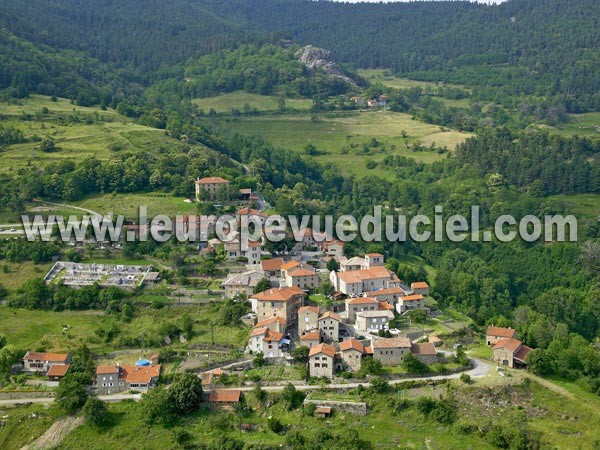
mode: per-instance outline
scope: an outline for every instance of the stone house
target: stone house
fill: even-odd
[[[392,311],[385,309],[379,309],[374,311],[364,311],[356,313],[356,328],[362,332],[366,332],[384,330],[388,327],[388,322],[394,318],[394,315]]]
[[[419,282],[415,282],[411,283],[411,290],[416,294],[420,294],[424,296],[428,296],[429,294],[430,287],[427,282],[421,281]]]
[[[32,373],[46,374],[51,367],[55,365],[68,365],[71,361],[71,356],[68,354],[51,353],[37,352],[27,352],[23,358],[23,367],[22,371]]]
[[[339,261],[344,255],[344,251],[345,243],[341,241],[337,240],[327,241],[323,242],[321,246],[326,256],[335,258]]]
[[[318,320],[318,329],[321,336],[323,340],[328,341],[337,341],[339,338],[339,326],[341,319],[339,315],[329,311],[323,314]]]
[[[351,322],[355,322],[357,313],[365,311],[375,311],[379,309],[379,302],[373,298],[367,297],[357,297],[355,298],[349,298],[345,300],[346,311],[346,315],[347,319]]]
[[[367,292],[388,288],[400,285],[400,281],[396,275],[383,266],[373,266],[367,269],[357,270],[353,270],[338,272],[332,271],[330,274],[330,280],[336,290],[350,296],[355,295],[360,295]]]
[[[218,193],[223,192],[228,198],[227,191],[229,185],[229,181],[224,179],[220,177],[207,177],[202,179],[198,178],[195,182],[195,192],[197,201],[201,201],[203,196],[202,191],[206,192],[207,197],[211,200],[215,200]]]
[[[250,299],[253,309],[256,314],[259,321],[269,318],[275,317],[279,317],[286,320],[289,325],[296,322],[297,314],[297,310],[304,304],[304,292],[300,289],[296,287],[287,287],[283,288],[272,288],[257,294],[254,294]]]
[[[523,344],[520,340],[512,338],[506,338],[496,342],[493,347],[493,361],[497,362],[500,366],[507,368],[523,368],[527,366],[527,355],[531,352],[531,348]]]
[[[298,309],[298,336],[301,336],[305,333],[314,331],[318,330],[319,308],[315,306],[304,306]]]
[[[312,347],[311,346],[309,354],[309,375],[312,377],[322,377],[333,378],[335,367],[334,369],[335,349],[333,346],[323,343],[320,344]]]
[[[271,259],[261,260],[260,264],[261,266],[261,270],[263,271],[264,277],[269,278],[273,278],[278,277],[279,273],[280,273],[281,267],[284,263],[283,258],[273,258]]]
[[[407,295],[407,292],[401,287],[396,286],[394,287],[367,292],[365,296],[373,298],[380,302],[385,301],[393,305],[396,305],[400,297]]]
[[[316,270],[312,266],[304,264],[300,264],[287,270],[282,269],[282,273],[284,273],[284,282],[287,287],[297,287],[303,290],[311,291],[319,287],[320,283],[320,278]]]
[[[340,343],[341,364],[343,369],[348,371],[357,372],[361,369],[362,363],[362,359],[365,353],[365,349],[362,343],[354,338],[350,338]]]
[[[160,375],[160,365],[142,366],[122,366],[118,363],[114,365],[102,365],[97,367],[96,372],[96,378],[95,387],[98,395],[107,395],[132,390],[145,391],[156,386]]]
[[[399,314],[404,314],[410,311],[418,309],[426,310],[425,303],[425,298],[420,294],[414,294],[402,296],[397,300],[396,309]]]
[[[403,337],[396,337],[394,338],[384,338],[372,339],[371,344],[373,358],[378,359],[385,366],[399,365],[403,361],[404,355],[411,352],[411,347],[412,347],[410,339]]]
[[[231,410],[240,402],[242,397],[242,393],[240,390],[230,389],[212,389],[209,394],[208,399],[210,406],[210,410],[215,411],[220,409],[225,410]]]
[[[487,327],[486,336],[486,345],[491,346],[502,340],[507,339],[517,339],[517,333],[515,329],[509,328],[498,327],[494,326]]]
[[[248,345],[253,354],[262,353],[265,358],[278,358],[282,356],[281,342],[283,338],[283,334],[272,330],[266,327],[259,327],[253,329],[250,335],[249,343]]]
[[[435,347],[433,343],[426,342],[428,343],[413,343],[411,348],[411,352],[422,362],[428,365],[436,363],[437,359],[437,352]]]
[[[300,344],[301,346],[305,346],[309,348],[313,348],[312,347],[320,344],[321,342],[321,337],[319,332],[318,331],[314,331],[312,332],[306,333],[300,336]]]
[[[263,272],[256,270],[252,270],[239,274],[231,274],[221,285],[225,291],[225,298],[232,298],[241,295],[248,297],[252,295],[254,289],[258,283],[263,277]]]
[[[254,326],[254,328],[259,328],[264,327],[268,328],[273,331],[281,333],[285,333],[287,325],[287,321],[279,317],[273,317],[257,322]]]

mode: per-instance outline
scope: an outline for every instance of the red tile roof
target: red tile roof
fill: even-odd
[[[263,340],[266,341],[273,341],[278,342],[282,339],[283,335],[284,334],[268,329],[267,330],[266,334]]]
[[[491,336],[507,338],[516,338],[516,330],[509,328],[491,326],[487,328],[486,335]]]
[[[532,350],[533,349],[529,347],[524,345],[521,345],[521,346],[514,356],[514,358],[525,363],[528,355]]]
[[[340,349],[342,352],[352,350],[350,349],[355,350],[361,352],[359,353],[364,353],[365,349],[363,344],[359,341],[356,339],[352,338],[342,342],[340,345]]]
[[[302,335],[300,338],[301,341],[306,340],[315,340],[319,341],[320,339],[320,333],[317,331],[313,332],[310,332]]]
[[[261,262],[261,266],[264,271],[275,271],[280,270],[280,269],[283,264],[284,263],[282,258],[273,258],[275,259],[262,260]]]
[[[96,374],[99,375],[113,374],[118,372],[117,366],[115,365],[99,365],[96,370]]]
[[[376,291],[372,291],[367,293],[368,296],[376,297],[382,295],[391,295],[395,294],[400,295],[406,294],[406,293],[402,288],[398,287],[390,287],[392,288],[381,289]]]
[[[239,402],[241,395],[241,391],[232,389],[212,389],[209,395],[209,401],[218,403],[221,402],[227,403],[234,402]]]
[[[227,184],[230,182],[220,177],[206,177],[195,181],[197,182],[195,183],[200,185],[205,184]]]
[[[431,343],[414,343],[416,344],[412,344],[411,350],[412,354],[425,356],[426,355],[431,355],[435,356],[437,353],[435,346]]]
[[[295,268],[293,269],[288,271],[288,275],[291,277],[317,276],[316,271],[305,268]]]
[[[71,365],[64,365],[56,364],[51,366],[47,373],[47,376],[58,377],[64,376],[67,372],[70,366]]]
[[[387,269],[383,266],[375,266],[368,269],[356,270],[342,272],[338,272],[338,277],[346,283],[356,283],[361,282],[364,280],[378,279],[382,278],[391,279],[393,274],[392,272]]]
[[[375,304],[379,302],[375,299],[368,297],[357,297],[352,299],[348,299],[347,303],[352,305],[357,304]]]
[[[381,301],[383,302],[379,302],[379,309],[382,310],[389,310],[393,311],[395,309],[393,305],[392,305],[386,301]]]
[[[341,321],[341,319],[339,315],[330,311],[328,311],[324,313],[319,319],[320,320],[328,318],[338,321]]]
[[[411,284],[411,288],[414,289],[425,289],[429,288],[429,287],[428,283],[424,282],[414,282],[412,283]]]
[[[424,299],[423,295],[419,294],[414,294],[412,295],[404,296],[400,298],[403,302],[406,301],[419,301]]]
[[[297,261],[293,260],[286,263],[285,263],[281,266],[281,270],[285,270],[286,271],[296,267],[300,265],[301,263]]]
[[[281,301],[283,302],[291,300],[294,296],[299,295],[303,295],[303,291],[297,287],[286,287],[284,288],[272,288],[254,295],[255,296],[250,297],[260,301]]]
[[[121,366],[121,371],[119,379],[125,379],[126,382],[131,383],[138,383],[147,384],[151,382],[153,378],[158,378],[160,374],[161,364],[153,366]]]
[[[519,348],[522,344],[520,340],[509,338],[505,339],[503,339],[497,342],[493,347],[494,350],[502,348],[506,349],[510,351],[514,354]]]
[[[278,317],[273,317],[257,322],[254,327],[256,328],[265,327],[273,323],[278,322],[281,326],[285,326],[287,322],[285,319]]]
[[[329,344],[321,343],[321,344],[311,347],[309,354],[309,357],[317,355],[322,353],[332,358],[335,356],[335,348]]]
[[[68,354],[48,353],[27,352],[23,359],[29,361],[36,360],[54,362],[60,362],[64,363],[68,360],[69,356]]]
[[[383,338],[375,339],[371,341],[371,346],[374,348],[411,348],[411,340],[405,337],[397,337],[395,338]]]
[[[315,306],[303,306],[298,309],[298,313],[308,311],[312,312],[316,314],[319,314],[319,308]]]

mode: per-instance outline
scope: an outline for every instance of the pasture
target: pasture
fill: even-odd
[[[194,99],[192,102],[204,111],[204,113],[208,113],[212,109],[218,113],[229,113],[235,108],[241,112],[245,111],[243,106],[247,104],[250,111],[277,111],[279,108],[277,96],[273,96],[254,94],[241,91],[236,91],[212,97]],[[285,98],[285,105],[286,109],[295,110],[309,110],[312,105],[312,100],[308,99],[301,99]]]

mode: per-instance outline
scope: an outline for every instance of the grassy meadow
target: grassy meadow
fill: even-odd
[[[589,112],[591,113],[573,114],[569,115],[571,121],[565,124],[558,125],[557,127],[547,128],[553,132],[569,137],[578,136],[594,138],[600,138],[600,112]]]
[[[252,112],[252,110],[261,112],[266,111],[276,111],[279,109],[277,96],[262,95],[249,93],[241,90],[212,97],[194,99],[192,102],[207,114],[212,109],[218,113],[229,113],[235,108],[242,112],[246,103]],[[285,105],[287,109],[298,110],[309,110],[312,105],[312,100],[308,99],[301,99],[285,98]]]
[[[180,214],[193,214],[198,212],[196,203],[191,203],[184,201],[187,199],[180,197],[174,197],[169,194],[151,193],[153,194],[101,194],[87,198],[81,201],[76,202],[72,202],[72,205],[92,210],[101,214],[124,215],[128,217],[132,217],[137,218],[139,213],[139,206],[147,206],[149,217],[158,214],[173,216]]]

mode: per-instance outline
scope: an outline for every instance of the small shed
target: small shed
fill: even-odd
[[[321,418],[329,418],[331,415],[331,411],[332,411],[331,407],[321,406],[320,406],[315,409],[315,416]]]

